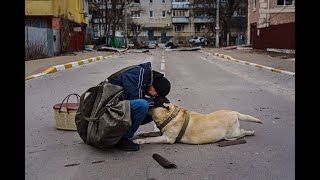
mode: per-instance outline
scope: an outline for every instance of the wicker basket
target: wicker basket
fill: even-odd
[[[70,94],[62,101],[63,102],[55,105],[54,104],[53,110],[54,108],[54,117],[56,121],[56,128],[62,130],[77,130],[75,122],[75,115],[79,107],[79,97],[81,97],[77,94]],[[70,97],[70,96],[75,95],[77,98],[77,103],[69,103],[68,101]],[[64,102],[67,98],[67,102],[65,104]]]

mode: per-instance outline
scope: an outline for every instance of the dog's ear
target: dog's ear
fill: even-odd
[[[172,103],[163,103],[164,107],[169,111],[173,110],[175,107]]]
[[[164,107],[169,108],[170,104],[171,103],[163,103]]]

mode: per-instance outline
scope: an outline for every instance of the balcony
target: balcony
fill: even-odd
[[[189,0],[172,0],[172,3],[189,3]]]
[[[136,7],[140,6],[140,3],[134,2],[132,2],[127,6],[132,7]]]
[[[210,21],[214,18],[210,17],[195,17],[192,21],[195,23],[207,23],[212,22]]]
[[[185,4],[180,3],[178,4],[172,4],[172,9],[189,9],[190,5],[189,7],[189,4],[183,3]]]
[[[189,18],[187,17],[172,17],[172,23],[189,23]]]
[[[143,23],[145,24],[141,25],[143,29],[154,28],[172,28],[172,25],[169,23]]]

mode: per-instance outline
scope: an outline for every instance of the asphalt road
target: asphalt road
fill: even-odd
[[[256,68],[229,61],[213,56],[209,56],[196,51],[176,51],[168,52],[161,49],[156,49],[149,53],[130,53],[60,72],[30,80],[25,82],[25,179],[35,180],[39,179],[72,180],[110,179],[151,180],[173,179],[256,180],[290,180],[295,179],[295,77]],[[264,121],[264,125],[246,122],[240,122],[242,128],[256,131],[256,136],[246,137],[247,143],[239,145],[220,147],[216,144],[196,145],[175,144],[171,145],[163,144],[148,144],[140,145],[140,150],[136,152],[128,152],[112,149],[103,151],[84,144],[76,131],[62,131],[55,128],[53,105],[61,102],[64,97],[71,93],[81,94],[89,88],[96,85],[117,70],[130,65],[151,61],[154,69],[165,73],[166,77],[171,81],[172,89],[168,97],[173,103],[193,111],[204,113],[209,113],[221,109],[230,109],[254,116]],[[165,169],[152,158],[153,153],[158,153],[177,165],[177,169]],[[153,130],[155,126],[151,123],[140,127],[138,131],[148,131]],[[74,166],[64,167],[64,166],[76,163]]]

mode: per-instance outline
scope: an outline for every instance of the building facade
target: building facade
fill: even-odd
[[[139,40],[142,41],[152,40],[156,40],[163,43],[167,42],[169,39],[173,37],[172,28],[173,28],[171,18],[171,0],[135,0],[129,4],[128,10],[128,14],[129,14],[132,20],[136,25],[138,33]]]
[[[204,6],[204,4],[198,3],[194,0],[140,0],[134,0],[134,2],[130,4],[129,13],[136,23],[137,22],[140,26],[141,34],[140,32],[139,37],[144,40],[158,40],[158,42],[165,42],[173,38],[177,44],[188,44],[188,40],[195,36],[201,36],[208,37],[214,41],[215,33],[214,26],[215,28],[215,20],[216,14],[208,11],[215,11],[215,4],[210,1],[208,5]],[[240,8],[235,12],[232,18],[235,25],[230,28],[230,32],[228,35],[228,39],[229,45],[245,44],[247,37],[246,38],[247,24],[247,4],[245,0],[245,3],[240,4]],[[226,1],[221,1],[221,6],[223,6]],[[212,9],[204,8],[200,7],[209,7]]]
[[[195,36],[203,36],[209,38],[214,41],[215,33],[215,22],[216,18],[214,1],[208,1],[210,4],[210,8],[202,8],[204,5],[194,0],[135,0],[129,1],[127,10],[128,18],[128,35],[129,39],[136,39],[139,41],[143,41],[156,40],[160,43],[164,43],[172,39],[177,43],[182,44],[188,44],[189,40],[190,39]],[[245,3],[241,4],[239,9],[234,14],[232,18],[236,25],[231,27],[228,36],[229,45],[243,44],[246,42],[247,22],[247,4],[244,0]],[[112,2],[109,0],[90,0],[91,4],[95,4],[95,14],[90,21],[90,25],[93,29],[93,33],[95,38],[106,36],[107,29],[106,12],[106,4]],[[121,26],[118,30],[124,33],[124,26]],[[221,7],[226,1],[220,1]],[[124,4],[124,0],[120,1]],[[242,25],[237,26],[237,23]]]
[[[46,36],[47,36],[46,40],[48,55],[50,56],[61,53],[59,51],[70,51],[83,50],[87,35],[88,15],[89,10],[88,7],[88,0],[25,0],[25,16],[26,38],[27,42],[35,40],[30,37],[37,37],[31,34],[36,34],[36,31],[41,32],[45,29],[47,30]],[[60,49],[65,46],[60,44],[62,44],[66,38],[63,37],[62,32],[65,32],[65,27],[68,23],[68,32],[71,36],[68,40],[68,49]]]
[[[248,36],[250,39],[248,43],[252,44],[254,48],[275,48],[294,49],[295,45],[295,0],[248,0]]]

